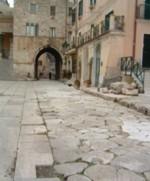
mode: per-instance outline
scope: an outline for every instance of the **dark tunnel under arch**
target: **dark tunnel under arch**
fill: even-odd
[[[58,80],[61,78],[62,70],[62,58],[59,52],[54,48],[50,46],[46,46],[39,50],[34,59],[35,59],[35,68],[34,72],[35,71],[34,73],[35,79],[39,80],[37,79],[39,79],[38,74],[38,60],[41,55],[45,53],[49,53],[53,55],[54,56],[56,60],[55,68],[56,76],[55,74],[55,79]]]

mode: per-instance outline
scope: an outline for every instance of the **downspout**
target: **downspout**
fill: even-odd
[[[67,35],[68,27],[67,23],[68,13],[68,1],[66,1],[66,5],[65,9],[66,7],[66,12],[65,25],[65,42],[67,42]]]
[[[134,26],[133,39],[133,49],[132,56],[135,61],[135,54],[136,44],[136,40],[137,28],[137,24],[136,20],[137,14],[137,6],[138,0],[135,0],[135,15],[134,19],[135,17],[134,22]]]
[[[78,0],[76,0],[76,12],[74,13],[76,13],[75,17],[76,15],[75,20],[75,39],[76,53],[76,79],[80,78],[78,76],[78,63],[79,63],[77,59],[78,55],[78,48],[77,50],[78,42]]]

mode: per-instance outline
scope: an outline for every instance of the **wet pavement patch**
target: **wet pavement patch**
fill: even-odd
[[[56,172],[54,168],[52,167],[54,166],[48,165],[39,165],[37,166],[36,167],[36,177],[39,178],[54,178],[58,177],[59,178],[63,177],[63,176],[57,173]]]

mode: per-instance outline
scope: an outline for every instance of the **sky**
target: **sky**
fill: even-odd
[[[15,0],[7,0],[10,5],[10,7],[13,7],[14,1]]]

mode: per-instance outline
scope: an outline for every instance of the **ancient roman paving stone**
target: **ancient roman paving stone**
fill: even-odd
[[[89,178],[93,180],[94,181],[116,181],[118,177],[117,176],[117,171],[113,166],[105,165],[98,164],[93,166],[92,166],[85,170],[84,174]]]
[[[140,173],[150,171],[150,156],[149,154],[135,153],[128,153],[128,151],[125,155],[116,157],[115,159],[111,161],[111,164],[115,166],[118,166],[123,167],[135,172]]]
[[[142,176],[138,175],[135,173],[128,170],[123,169],[119,169],[121,170],[118,170],[117,175],[118,173],[118,180],[116,181],[145,181],[145,180]]]
[[[112,141],[111,141],[104,139],[93,139],[95,140],[91,140],[91,144],[90,148],[93,150],[99,150],[104,151],[109,149],[112,148],[118,147],[118,144],[117,144]]]
[[[53,152],[54,160],[58,162],[59,163],[63,163],[72,162],[80,158],[81,158],[81,156],[79,150],[75,149],[67,148],[69,149],[62,148],[60,149],[53,149]]]
[[[57,173],[62,174],[66,177],[72,175],[80,173],[86,168],[87,168],[88,164],[80,162],[75,162],[77,163],[68,163],[64,164],[56,165],[54,167]]]
[[[82,175],[74,175],[69,177],[68,177],[67,181],[90,181],[92,180]]]
[[[117,155],[124,155],[128,153],[137,154],[150,154],[150,150],[148,148],[136,145],[135,146],[132,144],[128,144],[130,145],[121,146],[114,148],[113,148],[109,150]]]
[[[88,129],[84,129],[80,131],[81,135],[81,137],[80,135],[81,139],[89,140],[96,139],[107,139],[108,137],[109,136],[104,133],[108,131],[107,130],[98,128],[90,128]]]
[[[108,164],[114,157],[115,156],[111,153],[99,151],[92,151],[87,153],[82,156],[82,161],[85,161],[91,163],[99,163]]]
[[[65,148],[78,149],[78,145],[80,144],[80,138],[73,136],[62,136],[59,138],[55,139],[51,139],[51,142],[50,140],[52,148],[56,149],[60,149],[64,147]]]
[[[124,137],[113,137],[109,139],[111,143],[112,140],[115,144],[116,143],[121,146],[126,146],[127,144],[129,148],[129,145],[134,145],[140,143],[140,141],[128,138]]]

